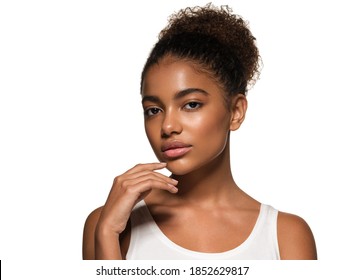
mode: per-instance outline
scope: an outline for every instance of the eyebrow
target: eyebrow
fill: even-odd
[[[207,96],[210,94],[206,91],[202,89],[196,88],[187,88],[176,93],[173,98],[175,100],[180,99],[190,94],[197,93]],[[159,98],[156,96],[151,95],[147,95],[142,98],[142,103],[146,102],[147,101],[155,102],[156,103],[161,102]]]

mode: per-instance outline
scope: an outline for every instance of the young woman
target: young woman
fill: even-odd
[[[168,26],[160,32],[159,40],[154,47],[143,70],[141,80],[141,92],[146,134],[159,162],[139,164],[114,179],[113,185],[105,205],[92,212],[85,223],[83,246],[83,259],[317,259],[314,239],[310,229],[304,220],[297,216],[280,212],[270,206],[260,203],[241,190],[236,184],[231,173],[230,158],[230,132],[238,129],[243,122],[247,108],[246,94],[249,86],[255,81],[259,73],[259,55],[255,40],[243,19],[233,14],[229,8],[209,6],[188,8],[172,16]],[[157,171],[166,167],[171,173],[170,178]]]

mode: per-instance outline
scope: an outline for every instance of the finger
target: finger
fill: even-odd
[[[121,186],[124,188],[131,187],[135,188],[135,186],[140,184],[141,182],[148,181],[157,181],[161,183],[162,184],[168,184],[174,186],[177,184],[177,181],[165,176],[166,177],[159,176],[159,174],[155,173],[147,173],[149,174],[142,175],[139,177],[132,179],[126,179],[126,180],[122,182]]]
[[[175,185],[168,183],[165,181],[155,177],[148,175],[146,176],[142,176],[142,177],[126,181],[125,185],[123,185],[126,191],[132,192],[141,193],[148,191],[155,188],[156,189],[160,189],[168,191],[172,193],[176,193],[178,190],[175,186]]]
[[[125,176],[124,179],[125,180],[130,180],[138,178],[144,178],[142,177],[152,174],[150,175],[155,176],[161,180],[163,180],[168,183],[175,185],[177,185],[178,181],[170,177],[163,174],[157,172],[144,170],[139,172],[130,174]]]
[[[160,163],[155,163],[139,164],[135,165],[135,166],[124,173],[125,174],[131,174],[145,170],[153,171],[156,170],[165,168],[167,164],[163,162],[158,162]]]

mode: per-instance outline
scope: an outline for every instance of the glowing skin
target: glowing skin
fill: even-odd
[[[228,140],[231,118],[227,105],[224,100],[224,93],[217,83],[206,74],[195,70],[190,62],[165,58],[158,63],[152,66],[147,72],[142,85],[142,103],[145,115],[145,128],[147,136],[156,155],[159,160],[168,163],[167,167],[174,175],[183,175],[198,169],[214,160],[228,148]],[[173,147],[165,151],[165,145],[171,145],[176,142],[183,147]],[[229,161],[227,152],[224,160]]]
[[[126,256],[130,242],[130,227],[128,221],[133,207],[140,199],[144,199],[154,219],[163,233],[176,244],[190,250],[210,253],[223,252],[237,247],[248,238],[256,222],[261,204],[245,193],[236,185],[231,174],[229,146],[229,132],[238,129],[244,120],[247,104],[245,96],[240,93],[231,98],[228,106],[224,99],[224,93],[218,83],[205,73],[195,70],[194,65],[188,61],[165,56],[159,63],[152,66],[147,71],[142,84],[142,102],[145,114],[145,127],[147,136],[158,159],[165,163],[153,163],[139,164],[115,178],[105,205],[92,212],[87,219],[84,232],[83,259],[122,259]],[[314,239],[309,226],[301,218],[279,211],[277,225],[278,240],[281,259],[317,259]],[[171,178],[155,171],[166,167],[173,173]]]

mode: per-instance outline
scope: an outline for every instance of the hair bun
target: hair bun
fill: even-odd
[[[238,59],[244,70],[244,75],[247,81],[252,86],[258,78],[260,65],[259,66],[260,59],[258,50],[255,44],[255,38],[251,33],[248,27],[248,23],[239,16],[232,13],[232,9],[225,5],[217,7],[210,3],[203,7],[189,7],[171,15],[169,18],[168,25],[159,33],[159,40],[167,39],[182,33],[196,33],[214,37],[216,39],[230,50]]]

